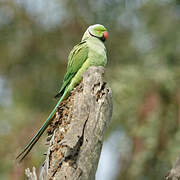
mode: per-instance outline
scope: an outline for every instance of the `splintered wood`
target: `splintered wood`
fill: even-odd
[[[75,88],[68,99],[62,102],[58,110],[54,119],[51,123],[48,129],[48,136],[49,146],[47,154],[46,159],[40,171],[39,179],[47,180],[94,180],[97,167],[100,155],[105,131],[108,126],[109,125],[112,113],[112,95],[111,90],[103,80],[104,68],[102,67],[91,67],[84,73],[82,82]]]

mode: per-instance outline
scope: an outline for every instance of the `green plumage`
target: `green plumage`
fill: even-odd
[[[85,72],[88,68],[88,67],[93,65],[96,66],[105,66],[107,62],[106,54],[106,50],[103,41],[105,40],[104,33],[107,32],[106,28],[103,26],[98,24],[89,27],[84,34],[81,42],[73,48],[69,55],[68,60],[67,71],[64,77],[63,83],[57,95],[55,96],[56,98],[61,97],[51,113],[37,133],[30,141],[17,157],[18,158],[20,162],[27,155],[35,144],[46,129],[55,115],[57,107],[59,106],[62,101],[68,97],[75,86],[81,81],[83,72]]]
[[[62,85],[60,90],[56,96],[55,97],[57,98],[62,95],[65,89],[71,81],[71,80],[77,72],[81,67],[83,63],[87,60],[88,56],[88,47],[86,41],[83,41],[74,47],[70,53],[68,58],[68,62],[67,71],[64,77],[63,85]]]

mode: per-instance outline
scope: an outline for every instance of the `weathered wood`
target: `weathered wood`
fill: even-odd
[[[166,180],[180,180],[180,155],[179,155],[176,160],[172,168],[165,177]]]
[[[39,179],[44,180],[48,179],[57,180],[94,180],[100,155],[105,131],[108,126],[109,125],[112,113],[112,94],[110,88],[106,84],[103,79],[104,69],[103,67],[91,67],[84,73],[82,82],[76,87],[69,98],[61,103],[55,118],[48,129],[48,134],[52,136],[45,161],[40,171]]]

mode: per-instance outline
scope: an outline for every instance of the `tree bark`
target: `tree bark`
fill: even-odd
[[[179,155],[176,160],[172,168],[167,174],[165,177],[166,180],[180,180],[180,155]]]
[[[106,129],[109,125],[112,114],[112,95],[111,90],[103,80],[104,71],[104,67],[96,67],[92,66],[84,73],[82,82],[75,88],[68,99],[62,102],[57,111],[56,116],[48,129],[48,133],[51,138],[49,141],[49,146],[46,158],[44,163],[40,171],[39,178],[41,180],[94,180],[102,147],[104,134]]]

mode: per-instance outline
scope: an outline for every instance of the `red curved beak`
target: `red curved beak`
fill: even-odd
[[[103,35],[106,40],[108,39],[108,32],[106,30]]]

